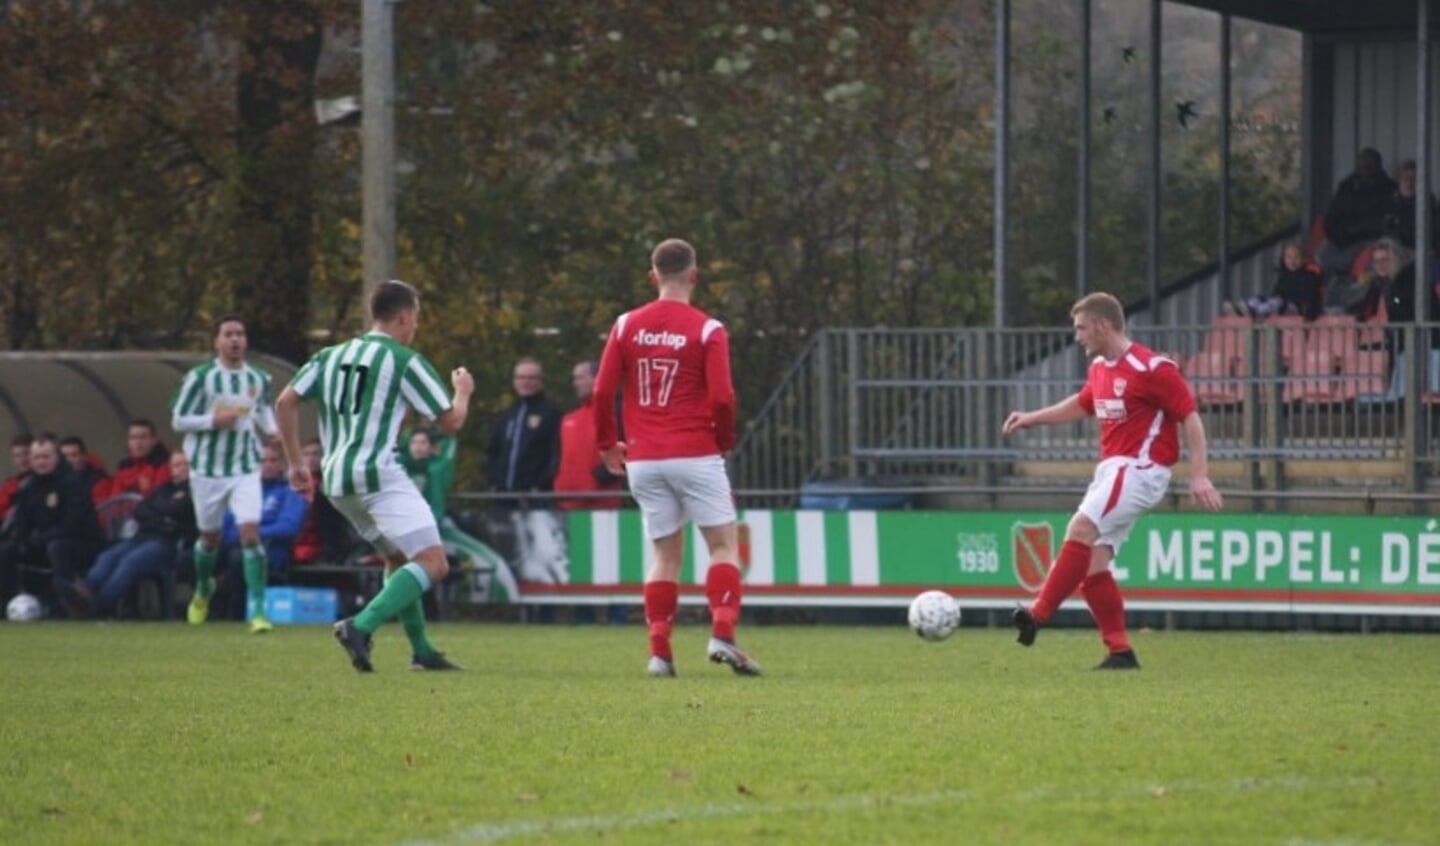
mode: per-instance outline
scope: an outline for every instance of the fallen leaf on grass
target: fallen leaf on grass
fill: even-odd
[[[531,793],[520,793],[515,796],[515,801],[523,803],[529,803],[538,802],[540,798],[539,794]]]
[[[415,764],[413,756],[409,753],[406,753],[404,757],[404,763],[407,768],[414,768]]]
[[[672,780],[677,781],[687,781],[691,779],[691,774],[689,771],[681,769],[672,769],[667,776]]]
[[[42,816],[61,816],[65,813],[63,808],[52,806],[41,807],[40,812]]]
[[[737,792],[741,795],[753,797],[755,795],[753,791],[744,784],[737,784],[736,787]]]
[[[256,825],[263,821],[263,812],[257,810],[246,816],[245,820],[247,824]]]

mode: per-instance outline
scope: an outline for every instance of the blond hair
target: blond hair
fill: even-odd
[[[1124,308],[1118,299],[1109,293],[1098,292],[1084,296],[1073,305],[1070,312],[1072,317],[1083,314],[1092,318],[1103,320],[1110,324],[1117,332],[1123,332],[1125,328]]]

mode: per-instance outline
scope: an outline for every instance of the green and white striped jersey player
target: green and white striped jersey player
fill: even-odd
[[[184,435],[184,451],[191,465],[191,486],[200,536],[195,547],[196,589],[186,616],[192,624],[202,624],[208,617],[208,603],[214,588],[213,572],[226,508],[233,513],[239,531],[248,597],[252,607],[251,632],[266,633],[273,627],[263,615],[267,564],[258,529],[262,512],[261,437],[272,437],[278,432],[270,400],[270,376],[246,363],[248,344],[244,320],[236,315],[224,315],[215,322],[214,345],[218,357],[188,371],[172,402],[172,428]]]
[[[358,671],[371,672],[370,636],[389,619],[398,617],[412,646],[411,669],[429,670],[460,669],[432,647],[425,633],[421,595],[446,577],[449,567],[433,512],[397,459],[397,441],[408,410],[432,420],[440,431],[453,436],[464,425],[474,385],[471,375],[461,366],[451,371],[452,396],[447,397],[442,382],[430,364],[411,347],[418,327],[420,300],[415,287],[394,280],[379,284],[369,300],[373,326],[367,334],[320,351],[301,368],[276,401],[277,420],[294,488],[308,491],[314,483],[301,454],[298,408],[305,400],[318,405],[323,451],[320,491],[387,560],[386,586],[357,616],[337,622],[333,632]]]

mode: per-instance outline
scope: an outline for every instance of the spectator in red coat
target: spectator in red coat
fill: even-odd
[[[560,429],[560,455],[553,488],[557,492],[574,491],[578,492],[617,491],[621,490],[621,479],[608,471],[601,459],[596,443],[593,402],[593,388],[598,367],[594,360],[578,362],[572,370],[572,380],[580,405],[562,418]],[[554,505],[561,509],[618,509],[624,503],[618,498],[557,498]]]
[[[28,432],[13,436],[10,448],[11,461],[15,472],[0,484],[0,525],[4,522],[13,506],[15,496],[21,484],[30,474],[29,458],[33,437]]]
[[[159,441],[154,423],[147,419],[137,419],[130,422],[127,432],[127,456],[119,462],[102,499],[130,492],[145,494],[170,479],[169,461],[170,451]]]

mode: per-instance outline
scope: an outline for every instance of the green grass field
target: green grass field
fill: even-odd
[[[923,644],[904,628],[747,628],[741,641],[767,668],[763,679],[740,678],[703,661],[705,629],[685,626],[677,633],[678,680],[646,678],[642,628],[454,624],[434,628],[436,642],[471,669],[461,674],[423,674],[405,670],[408,651],[397,629],[377,637],[377,674],[354,674],[325,627],[283,628],[262,639],[229,625],[0,624],[0,843],[210,844],[757,843],[1239,844],[1415,844],[1440,842],[1440,639],[1430,636],[1138,633],[1135,643],[1146,669],[1138,673],[1093,673],[1101,651],[1092,632],[1046,631],[1031,651],[1015,646],[1006,630],[965,629],[944,644]]]

